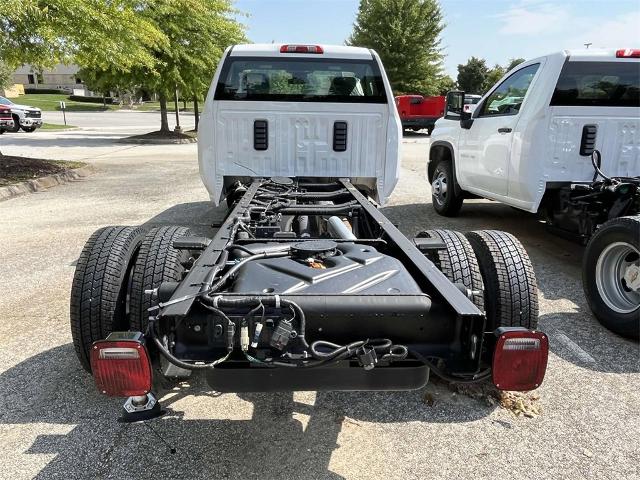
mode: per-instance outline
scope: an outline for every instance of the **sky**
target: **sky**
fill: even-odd
[[[592,42],[592,47],[640,48],[640,0],[569,0],[561,1],[539,0],[440,0],[446,26],[443,32],[441,45],[446,56],[444,63],[445,71],[455,79],[458,65],[472,56],[484,58],[489,66],[496,64],[506,65],[511,58],[531,58],[567,48],[583,48],[583,43]],[[359,0],[237,0],[235,6],[250,16],[240,20],[248,26],[248,36],[254,43],[311,43],[342,44],[349,35],[357,12]]]

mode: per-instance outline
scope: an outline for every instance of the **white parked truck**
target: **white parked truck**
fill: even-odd
[[[433,206],[438,213],[448,216],[458,215],[465,198],[480,197],[496,200],[526,211],[540,214],[552,231],[587,244],[583,266],[583,283],[589,305],[596,316],[605,326],[622,335],[638,338],[640,330],[640,131],[640,49],[607,50],[588,49],[556,53],[524,62],[510,71],[484,95],[472,113],[463,110],[465,92],[450,92],[447,98],[446,116],[438,121],[431,138],[427,176],[432,186]]]
[[[40,108],[17,104],[6,98],[0,96],[0,105],[10,107],[13,119],[13,126],[7,130],[15,133],[21,129],[26,132],[33,132],[38,128],[42,127],[43,122],[42,117],[42,112]]]
[[[494,230],[463,233],[431,229],[409,240],[378,210],[373,198],[383,203],[391,193],[398,176],[400,123],[387,77],[377,53],[363,48],[315,45],[238,45],[226,50],[211,86],[199,130],[199,158],[202,177],[215,203],[225,199],[230,208],[225,220],[213,238],[197,236],[181,226],[162,226],[148,231],[140,227],[105,227],[92,234],[78,260],[71,295],[71,327],[76,352],[83,367],[91,372],[101,393],[127,397],[125,418],[138,421],[161,413],[153,391],[202,373],[217,391],[338,390],[403,390],[423,387],[432,373],[453,382],[492,381],[500,390],[533,390],[542,382],[547,364],[548,338],[537,330],[538,308],[535,274],[524,248],[512,235]]]

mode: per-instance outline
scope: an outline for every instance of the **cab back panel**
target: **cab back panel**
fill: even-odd
[[[597,125],[596,148],[602,153],[602,171],[609,176],[636,176],[640,174],[640,119],[638,115],[638,109],[630,108],[603,109],[602,107],[552,107],[548,131],[548,154],[544,156],[547,178],[552,181],[568,181],[572,182],[589,181],[593,178],[594,172],[590,157],[580,155],[580,149],[583,127],[587,125]]]
[[[216,169],[218,173],[227,176],[359,177],[375,178],[383,174],[387,128],[388,105],[383,104],[365,104],[357,106],[357,111],[339,104],[317,104],[305,103],[220,101],[215,103],[214,112],[216,135]],[[266,150],[254,149],[254,124],[255,120],[266,120],[268,127],[268,146]],[[345,151],[333,151],[334,125],[336,121],[347,122],[347,146]]]

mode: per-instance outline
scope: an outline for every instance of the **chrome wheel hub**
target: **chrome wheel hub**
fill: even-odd
[[[448,187],[447,180],[446,176],[444,172],[438,171],[432,182],[432,190],[433,196],[436,202],[441,206],[445,201]]]
[[[605,248],[601,253],[597,261],[595,275],[597,289],[600,296],[606,305],[613,311],[624,314],[632,312],[640,308],[640,252],[633,246],[625,242],[615,242]]]

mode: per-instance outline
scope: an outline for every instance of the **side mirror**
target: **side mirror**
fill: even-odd
[[[472,112],[464,111],[463,111],[460,116],[460,124],[461,128],[468,129],[470,129],[474,121],[472,117]]]
[[[447,93],[446,97],[445,108],[445,119],[459,120],[463,111],[464,103],[464,99],[465,93],[462,91],[452,91]]]

